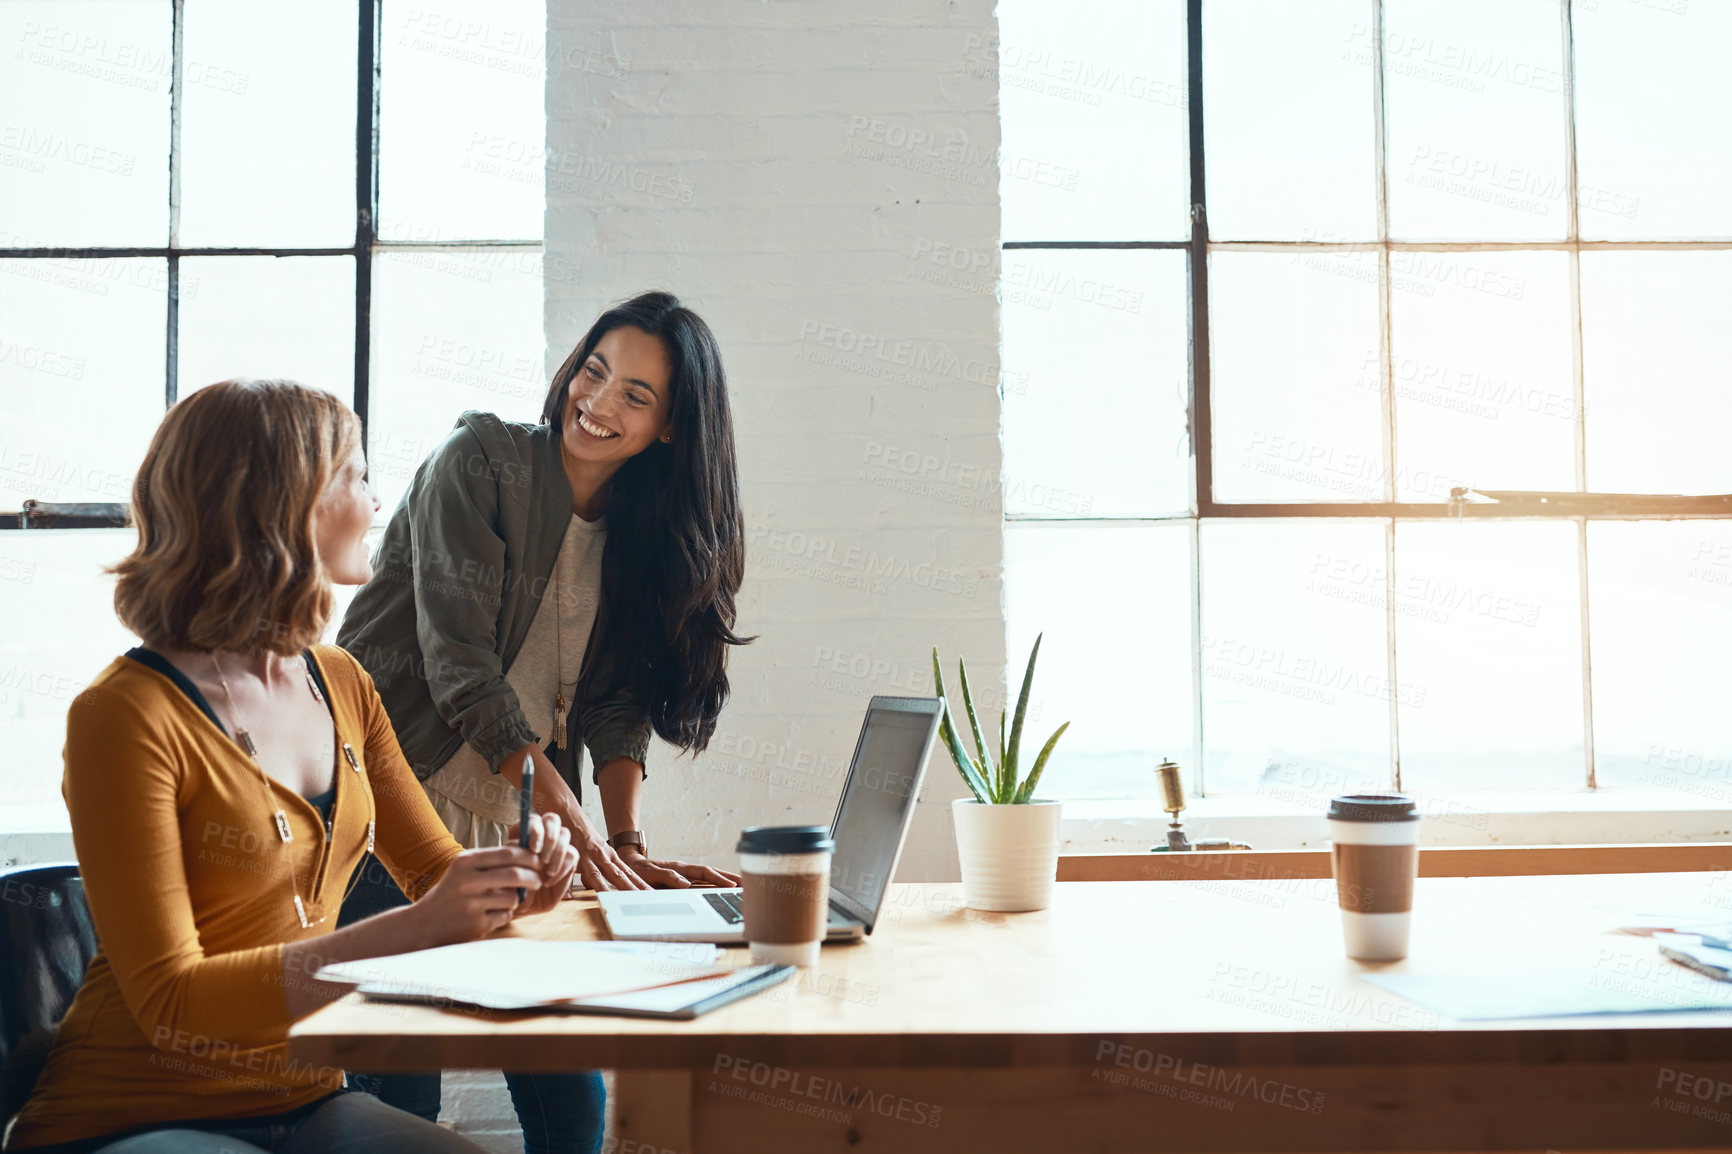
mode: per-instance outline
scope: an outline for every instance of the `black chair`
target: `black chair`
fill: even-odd
[[[76,863],[31,866],[0,870],[0,1130],[25,1102],[41,1073],[58,1025],[83,980],[87,965],[98,949],[97,937]]]

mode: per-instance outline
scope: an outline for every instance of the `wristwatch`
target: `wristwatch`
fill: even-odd
[[[639,830],[628,830],[612,835],[608,840],[608,844],[617,850],[629,845],[635,845],[640,853],[647,857],[647,846],[644,834]]]

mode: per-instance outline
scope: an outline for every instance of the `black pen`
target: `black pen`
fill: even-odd
[[[527,850],[530,846],[529,828],[533,813],[532,796],[534,777],[534,764],[531,756],[526,755],[523,766],[520,788],[520,819],[519,846]],[[520,905],[526,900],[526,888],[519,886],[517,890],[518,901]]]

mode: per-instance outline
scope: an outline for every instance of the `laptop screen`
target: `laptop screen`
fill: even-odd
[[[936,719],[930,702],[919,701],[920,711],[873,706],[869,711],[832,830],[836,847],[831,876],[832,895],[846,911],[870,924],[876,915],[895,864],[903,834],[915,802]]]

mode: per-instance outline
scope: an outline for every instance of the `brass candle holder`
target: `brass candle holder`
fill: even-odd
[[[1183,828],[1180,814],[1187,808],[1179,764],[1165,758],[1156,769],[1162,796],[1162,809],[1171,816],[1166,845],[1154,845],[1150,852],[1185,852],[1203,850],[1251,849],[1250,845],[1220,838],[1191,840]]]

